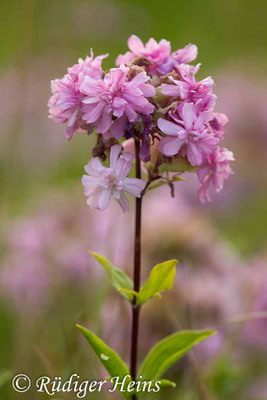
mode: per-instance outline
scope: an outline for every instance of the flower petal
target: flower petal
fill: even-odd
[[[122,69],[123,68],[114,68],[110,69],[110,78],[111,88],[112,88],[116,89],[121,83],[126,74]]]
[[[211,171],[212,170],[210,166],[208,165],[201,167],[197,170],[197,175],[200,182],[203,183],[205,178]]]
[[[127,123],[127,118],[124,116],[121,117],[116,119],[112,124],[110,131],[113,137],[117,139],[121,138],[123,135],[125,131]]]
[[[139,73],[129,82],[127,86],[130,87],[137,87],[146,82],[150,79],[148,75],[147,75],[145,71]]]
[[[180,96],[180,89],[177,85],[169,84],[162,84],[161,87],[161,93],[165,95],[172,96]]]
[[[146,183],[142,180],[137,178],[125,178],[123,181],[123,190],[132,195],[136,197],[140,197],[142,191],[145,187]]]
[[[182,114],[185,127],[188,130],[192,129],[194,118],[194,113],[193,108],[194,104],[192,103],[185,103],[182,110]]]
[[[120,196],[117,200],[122,209],[123,213],[128,212],[130,210],[129,203],[126,197],[122,191],[120,194]]]
[[[119,155],[122,148],[122,146],[120,145],[115,145],[111,147],[110,156],[110,168],[115,169],[117,164]]]
[[[159,151],[166,156],[169,157],[176,155],[179,152],[185,141],[182,139],[171,137],[173,138],[168,138],[166,137],[161,140],[159,144]]]
[[[108,107],[105,107],[98,121],[97,126],[99,133],[101,133],[103,134],[107,132],[110,127],[112,123],[111,111],[110,111]]]
[[[104,102],[100,101],[97,105],[98,106],[92,105],[84,105],[82,110],[84,114],[82,118],[88,123],[93,123],[97,121],[106,106]]]
[[[145,83],[141,85],[140,84],[139,89],[144,93],[142,94],[146,97],[152,97],[156,95],[156,90],[154,86],[148,83]]]
[[[92,176],[97,177],[101,177],[101,173],[106,170],[106,167],[103,166],[99,158],[94,156],[84,168],[87,173]]]
[[[128,40],[128,46],[129,48],[133,53],[137,54],[142,50],[144,49],[144,45],[140,38],[139,38],[135,35],[131,35]]]
[[[200,165],[202,162],[203,158],[202,154],[199,150],[195,143],[189,142],[187,149],[187,156],[188,160],[192,166]]]
[[[109,189],[103,189],[99,197],[98,202],[98,206],[100,211],[101,211],[105,210],[108,206],[110,202],[111,196],[111,190]]]
[[[159,118],[157,123],[160,130],[166,134],[172,136],[176,136],[183,131],[183,128],[176,124],[165,119]]]

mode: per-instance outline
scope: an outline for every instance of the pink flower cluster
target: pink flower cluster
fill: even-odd
[[[127,122],[134,122],[137,118],[137,112],[146,115],[150,114],[154,111],[154,107],[146,98],[155,96],[155,89],[151,84],[145,83],[151,79],[144,70],[129,80],[129,68],[123,65],[117,68],[113,68],[109,72],[105,74],[102,69],[102,61],[107,55],[99,56],[94,59],[91,51],[91,57],[86,57],[85,61],[79,58],[79,63],[68,69],[68,73],[61,79],[56,79],[51,82],[51,90],[53,94],[48,103],[50,117],[57,123],[68,123],[65,133],[66,139],[71,139],[76,130],[84,130],[91,133],[95,127],[100,134],[110,134],[118,139],[125,133]]]
[[[130,170],[131,161],[128,153],[120,156],[122,140],[129,139],[140,142],[140,158],[143,162],[148,178],[152,180],[159,176],[164,178],[164,168],[159,169],[160,165],[174,164],[177,158],[182,159],[196,170],[201,184],[199,198],[201,202],[211,201],[210,192],[212,188],[218,193],[223,187],[224,180],[233,172],[228,162],[234,160],[232,152],[218,146],[224,135],[224,128],[228,121],[227,116],[215,112],[216,98],[213,92],[214,83],[211,77],[198,81],[196,77],[201,64],[194,66],[189,64],[197,58],[197,47],[191,44],[172,52],[170,43],[164,39],[158,43],[152,38],[145,44],[134,34],[128,40],[129,52],[117,57],[116,66],[108,71],[102,71],[102,62],[108,55],[104,55],[94,58],[93,53],[84,60],[80,59],[77,64],[70,68],[62,79],[56,79],[51,82],[52,95],[48,104],[50,116],[56,123],[67,123],[65,135],[70,140],[76,131],[85,131],[89,134],[95,130],[97,134],[97,142],[93,152],[94,157],[86,167],[87,176],[82,177],[89,206],[102,210],[107,207],[112,194],[125,212],[129,208],[123,190],[135,196],[140,196],[146,182],[139,180],[134,190],[127,190],[124,183]],[[110,153],[111,163],[109,168],[102,165],[100,159],[104,161]],[[117,170],[116,162],[120,165],[125,164],[123,172]],[[186,171],[171,169],[176,175]],[[156,148],[156,156],[151,157],[151,151]]]

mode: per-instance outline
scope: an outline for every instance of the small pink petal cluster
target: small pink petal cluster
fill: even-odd
[[[67,74],[61,79],[51,81],[52,95],[48,104],[50,117],[57,123],[68,124],[64,135],[70,140],[76,131],[85,131],[89,134],[96,130],[97,142],[93,150],[93,158],[86,167],[86,171],[91,177],[84,175],[83,182],[90,207],[102,210],[106,208],[112,194],[125,212],[128,208],[128,202],[123,191],[138,197],[143,189],[139,181],[139,190],[127,190],[123,183],[130,170],[131,162],[129,154],[120,155],[121,149],[120,145],[126,139],[140,142],[140,158],[143,163],[142,171],[147,170],[147,182],[163,178],[170,184],[170,168],[164,169],[164,165],[172,166],[171,170],[176,177],[187,170],[196,171],[201,185],[198,196],[201,202],[211,201],[210,192],[212,188],[218,193],[222,188],[224,181],[232,172],[229,162],[234,160],[232,152],[218,146],[224,135],[224,129],[229,120],[225,115],[215,112],[216,97],[213,91],[214,81],[209,77],[198,81],[196,77],[201,64],[194,66],[189,64],[197,58],[197,47],[190,44],[173,52],[170,43],[164,39],[159,42],[152,38],[145,44],[134,34],[128,40],[129,52],[117,57],[116,67],[104,72],[102,68],[102,62],[108,55],[104,55],[94,58],[93,53],[67,70]],[[112,159],[110,168],[103,166],[100,159],[104,161],[109,154]],[[183,169],[175,169],[177,159],[183,162]],[[124,163],[123,172],[118,172],[115,159],[120,166]]]
[[[117,139],[123,136],[127,125],[127,121],[132,122],[136,121],[138,114],[150,115],[154,110],[154,106],[148,101],[146,97],[154,97],[156,92],[154,87],[146,82],[150,80],[149,76],[144,72],[139,72],[131,81],[126,77],[130,69],[122,65],[118,68],[114,68],[102,78],[96,79],[86,76],[80,88],[81,92],[86,96],[83,100],[83,119],[89,124],[95,124],[98,132],[106,135],[108,131]],[[111,117],[116,117],[115,121]]]
[[[178,108],[176,113],[170,113],[170,118],[175,122],[160,118],[158,121],[158,126],[167,136],[162,139],[159,144],[159,149],[165,156],[170,157],[175,155],[180,152],[182,156],[187,158],[191,166],[198,166],[202,164],[206,155],[211,154],[215,146],[220,140],[208,130],[208,122],[212,116],[212,112],[208,110],[199,113],[198,103],[184,103],[180,109]]]
[[[61,79],[56,79],[51,81],[51,87],[52,95],[49,100],[48,104],[49,112],[49,117],[52,118],[55,123],[68,123],[67,128],[65,131],[65,135],[68,140],[72,138],[73,134],[78,130],[88,130],[89,128],[85,123],[85,122],[82,118],[82,101],[84,97],[80,90],[81,85],[86,75],[96,79],[100,78],[102,75],[102,69],[101,65],[104,58],[108,57],[108,54],[99,56],[94,59],[92,49],[91,51],[91,57],[87,56],[85,60],[79,59],[77,64],[70,68],[68,68],[68,73]]]
[[[199,198],[201,202],[211,201],[209,190],[212,185],[216,192],[220,192],[223,188],[224,180],[228,178],[232,172],[232,170],[229,164],[229,161],[234,161],[233,153],[225,148],[216,147],[212,153],[206,157],[206,159],[198,170],[197,173],[199,179],[202,184],[202,186],[199,191]]]
[[[184,48],[171,53],[171,45],[169,41],[163,39],[158,43],[152,38],[144,45],[142,41],[136,36],[132,35],[128,40],[128,46],[131,51],[117,57],[116,64],[119,65],[124,64],[128,64],[134,59],[140,56],[144,57],[150,62],[149,71],[150,74],[157,73],[160,75],[165,75],[173,70],[174,66],[178,66],[179,64],[188,63],[194,60],[197,56],[197,47],[194,45],[188,45]]]
[[[132,167],[132,163],[133,155],[127,152],[120,156],[122,146],[118,145],[111,146],[110,157],[110,166],[108,167],[103,166],[99,158],[92,158],[84,168],[88,175],[83,175],[82,179],[82,183],[84,187],[84,194],[88,197],[87,204],[91,207],[102,211],[106,209],[110,203],[111,195],[115,198],[124,212],[129,211],[129,204],[124,192],[126,192],[136,197],[140,197],[142,191],[145,187],[146,183],[140,179],[127,177]]]

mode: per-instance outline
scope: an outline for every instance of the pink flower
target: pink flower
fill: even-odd
[[[137,119],[138,113],[149,114],[154,111],[154,106],[145,98],[155,96],[155,88],[146,82],[149,80],[149,76],[144,72],[139,73],[129,82],[127,76],[129,68],[122,66],[119,68],[110,69],[110,73],[106,74],[104,78],[94,79],[90,77],[86,76],[81,86],[81,90],[85,95],[83,102],[83,119],[89,124],[96,124],[99,133],[106,134],[111,127],[111,132],[114,137],[119,138],[122,136],[125,130],[127,121],[133,122]],[[112,117],[118,118],[113,122]]]
[[[51,81],[51,90],[53,94],[50,98],[48,103],[49,113],[50,113],[49,118],[52,118],[55,123],[69,123],[65,132],[65,137],[69,140],[71,139],[75,131],[80,128],[82,120],[80,115],[81,101],[79,94],[79,83],[75,81],[71,75],[67,74],[61,79],[58,79]]]
[[[101,77],[103,72],[102,69],[102,60],[108,57],[108,54],[97,56],[94,60],[92,48],[91,51],[91,56],[86,56],[85,61],[81,58],[78,59],[78,63],[68,69],[68,74],[70,75],[77,81],[81,73],[85,76],[89,76],[95,79],[99,78]]]
[[[214,82],[211,77],[206,78],[197,83],[195,76],[199,69],[200,65],[199,63],[198,65],[194,67],[187,65],[182,65],[176,68],[181,76],[182,80],[178,80],[172,79],[174,84],[162,84],[162,93],[169,96],[173,96],[178,97],[183,100],[196,102],[200,99],[207,97],[211,92]]]
[[[216,147],[212,154],[208,155],[207,156],[204,162],[198,170],[197,173],[199,179],[202,185],[198,193],[199,200],[203,203],[211,200],[209,191],[212,185],[217,193],[221,191],[223,187],[224,181],[226,179],[233,173],[228,161],[233,161],[234,159],[233,153],[225,148]]]
[[[158,121],[158,128],[171,137],[164,137],[159,144],[159,149],[165,156],[170,157],[176,155],[181,151],[181,156],[187,156],[188,160],[192,166],[201,165],[205,156],[213,151],[214,147],[219,141],[210,131],[207,125],[208,121],[212,118],[214,112],[210,111],[198,112],[198,104],[189,103],[185,103],[182,108],[178,117],[171,113],[171,118],[175,120],[175,123],[161,118]]]
[[[182,49],[180,49],[172,53],[172,57],[180,64],[185,64],[189,63],[193,61],[197,58],[198,51],[197,46],[193,44],[189,44]]]
[[[225,114],[219,113],[214,113],[214,117],[209,123],[216,137],[217,137],[220,139],[222,139],[224,135],[224,127],[228,124],[229,120],[227,116]]]
[[[140,38],[133,34],[128,40],[128,46],[131,51],[117,57],[116,64],[118,66],[122,64],[128,65],[133,59],[139,56],[143,56],[149,60],[151,64],[149,70],[151,74],[157,73],[160,75],[164,75],[168,73],[173,69],[176,64],[188,63],[194,60],[197,56],[197,47],[194,45],[188,45],[184,48],[176,51],[171,54],[171,47],[170,42],[163,39],[158,43],[152,38],[144,45]]]
[[[123,146],[115,145],[111,147],[110,158],[110,166],[109,168],[102,165],[99,158],[92,158],[84,168],[88,175],[83,175],[82,179],[82,183],[84,187],[84,194],[88,197],[87,204],[91,207],[102,211],[106,209],[110,203],[111,195],[116,199],[124,212],[129,211],[129,204],[124,192],[126,192],[136,197],[140,197],[141,193],[145,186],[145,182],[140,179],[127,177],[132,167],[132,163],[133,155],[129,153],[125,153],[120,156],[120,152]]]
[[[91,50],[91,57],[86,57],[85,61],[81,59],[79,59],[77,64],[70,68],[68,68],[68,73],[61,79],[51,80],[51,87],[52,95],[49,100],[48,105],[50,115],[49,117],[53,119],[55,123],[65,123],[69,124],[64,134],[69,141],[75,132],[80,129],[88,130],[88,128],[81,117],[81,109],[82,103],[81,103],[83,96],[80,91],[80,86],[83,81],[85,76],[89,76],[93,78],[100,78],[102,75],[102,71],[101,64],[103,59],[107,57],[107,55],[98,56],[93,60],[93,54]]]
[[[151,74],[157,72],[161,75],[165,75],[172,70],[175,63],[173,59],[170,57],[171,53],[171,47],[170,42],[162,39],[158,44],[155,39],[151,38],[149,40],[144,46],[143,42],[137,36],[133,35],[128,39],[128,46],[131,51],[132,52],[128,52],[124,55],[120,55],[117,57],[116,64],[118,66],[122,64],[127,64],[135,58],[139,56],[143,56],[149,60],[151,64],[149,70]]]

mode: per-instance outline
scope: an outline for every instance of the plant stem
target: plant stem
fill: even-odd
[[[141,221],[142,199],[142,195],[140,198],[136,198],[135,221],[135,231],[134,254],[134,290],[139,293],[140,285],[141,259]],[[137,362],[138,348],[138,342],[139,320],[139,313],[140,309],[136,304],[136,298],[134,298],[132,308],[132,325],[131,348],[131,356],[130,373],[133,380],[137,379],[136,378]],[[135,139],[135,147],[136,169],[136,178],[141,179],[141,164],[139,155],[140,149],[140,144],[139,139]],[[136,400],[138,396],[133,395],[131,400]]]

